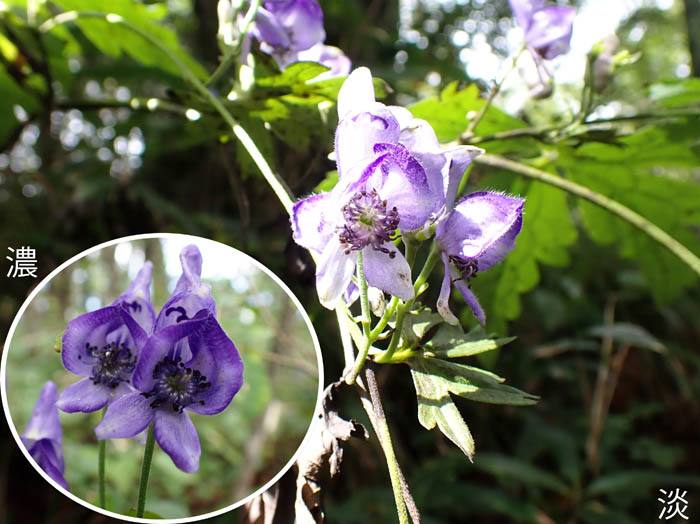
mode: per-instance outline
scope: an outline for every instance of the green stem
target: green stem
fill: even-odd
[[[57,25],[74,21],[79,18],[98,18],[103,19],[110,23],[120,24],[134,32],[165,53],[197,91],[206,98],[231,128],[234,134],[241,142],[288,213],[291,215],[293,204],[291,192],[282,179],[274,173],[253,140],[234,118],[221,102],[204,84],[184,62],[158,39],[138,27],[133,25],[118,15],[91,11],[69,11],[55,16],[45,21],[39,28],[39,32],[47,32]]]
[[[385,310],[384,313],[375,327],[370,333],[370,339],[373,343],[384,329],[393,315],[399,303],[399,298],[394,296]]]
[[[149,425],[147,438],[144,450],[144,454],[139,485],[138,497],[136,513],[136,518],[142,518],[144,514],[147,490],[151,465],[155,444],[155,440],[153,430],[153,422]]]
[[[244,38],[248,32],[253,21],[261,4],[262,0],[253,0],[242,22],[242,25],[238,39],[234,46],[225,56],[222,61],[207,81],[205,85],[209,86],[215,84],[226,72],[238,57]]]
[[[614,200],[592,190],[561,177],[543,171],[496,155],[486,154],[476,157],[474,161],[481,164],[508,170],[519,174],[551,185],[580,197],[623,219],[637,228],[673,253],[691,268],[694,272],[700,276],[700,259],[686,247],[657,226],[634,211]]]
[[[361,371],[363,367],[371,345],[370,335],[371,321],[368,293],[368,286],[363,267],[363,256],[361,250],[357,258],[357,275],[359,287],[362,318],[361,322],[363,331],[362,343],[358,348],[358,353],[353,366],[350,372],[344,379],[347,384],[352,385]]]
[[[98,451],[98,478],[99,500],[99,504],[101,508],[106,509],[106,501],[105,478],[105,470],[106,448],[106,440],[99,440]],[[102,412],[103,419],[107,409],[107,408],[106,406]]]

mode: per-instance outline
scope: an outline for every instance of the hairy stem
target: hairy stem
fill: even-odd
[[[590,202],[623,219],[637,228],[673,253],[691,268],[700,277],[700,259],[686,247],[660,228],[634,211],[614,200],[588,188],[566,179],[497,155],[484,154],[476,157],[474,161],[481,164],[508,170],[553,186],[585,199]]]
[[[153,431],[153,422],[149,426],[145,447],[140,479],[136,512],[136,517],[139,518],[143,517],[145,509],[146,497],[149,478],[151,465],[155,444],[155,439]]]
[[[362,344],[358,348],[359,350],[353,366],[350,372],[345,378],[347,384],[352,385],[363,368],[366,359],[371,345],[370,334],[371,320],[368,293],[368,286],[363,267],[363,258],[361,250],[357,259],[357,275],[359,287],[362,316],[361,322],[363,331]]]

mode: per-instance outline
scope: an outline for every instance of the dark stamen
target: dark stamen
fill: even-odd
[[[179,413],[186,407],[196,402],[203,405],[205,401],[195,398],[211,386],[211,382],[206,382],[206,378],[198,370],[187,367],[181,362],[181,358],[171,359],[166,357],[155,366],[153,373],[154,387],[150,392],[144,394],[145,398],[155,397],[149,406],[156,408],[167,404],[175,411]]]
[[[459,272],[460,273],[460,277],[452,281],[453,283],[459,280],[463,280],[466,281],[468,287],[471,288],[471,279],[476,278],[478,271],[478,264],[476,260],[472,259],[467,259],[458,255],[451,255],[449,258]]]
[[[132,355],[132,351],[123,344],[119,344],[113,342],[100,348],[86,344],[86,348],[92,357],[97,360],[92,369],[91,380],[96,384],[103,384],[111,388],[115,388],[122,382],[127,382],[136,365],[136,356]]]
[[[400,220],[397,208],[387,209],[387,201],[380,198],[376,190],[358,192],[342,209],[345,224],[338,228],[340,241],[345,247],[345,254],[350,254],[352,250],[358,251],[369,245],[376,250],[388,254],[390,258],[395,258],[396,251],[382,246],[386,242],[392,241],[392,236],[397,228]]]

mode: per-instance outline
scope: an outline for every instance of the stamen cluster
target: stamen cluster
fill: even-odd
[[[339,228],[339,240],[345,247],[345,254],[350,254],[352,250],[358,251],[369,245],[378,251],[388,254],[393,259],[396,253],[381,245],[385,242],[390,241],[393,234],[397,228],[400,220],[397,208],[387,209],[387,200],[382,200],[376,190],[358,192],[342,209],[345,224]]]
[[[100,348],[86,343],[86,349],[91,356],[97,360],[92,369],[92,373],[90,377],[94,384],[102,384],[111,388],[115,388],[122,382],[127,382],[136,365],[136,356],[132,354],[132,350],[124,344],[119,344],[113,342]]]
[[[470,279],[475,278],[478,272],[478,264],[476,260],[472,259],[467,259],[458,255],[450,255],[450,259],[460,274],[460,279],[467,282],[468,287],[471,287]]]
[[[166,357],[155,366],[152,374],[155,383],[151,391],[143,394],[145,398],[155,397],[150,405],[153,409],[165,405],[171,405],[174,411],[181,413],[183,408],[194,403],[197,396],[205,390],[211,387],[211,383],[206,381],[207,377],[201,374],[199,370],[186,368],[180,357],[173,359]],[[204,404],[204,400],[199,400],[200,404]]]

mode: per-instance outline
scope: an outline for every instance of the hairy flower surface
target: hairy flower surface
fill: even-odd
[[[214,302],[210,295],[210,286],[200,282],[202,260],[198,249],[194,246],[185,247],[180,256],[183,272],[173,294],[158,315],[155,331],[144,346],[133,374],[132,384],[135,389],[110,404],[101,423],[96,427],[95,432],[99,439],[132,437],[144,430],[153,421],[155,439],[180,470],[190,473],[198,471],[201,449],[198,435],[187,411],[208,415],[219,413],[227,407],[242,385],[243,364],[236,348],[216,320]]]
[[[413,118],[407,109],[376,103],[371,72],[366,68],[359,68],[350,75],[341,88],[338,98],[339,121],[335,139],[335,150],[339,181],[331,192],[314,195],[295,203],[291,221],[296,242],[320,255],[317,262],[317,288],[321,304],[333,310],[338,298],[347,290],[356,266],[358,253],[362,253],[364,274],[369,285],[406,300],[414,296],[409,265],[392,241],[399,231],[416,231],[431,223],[454,201],[459,180],[470,161],[482,150],[466,146],[443,152],[432,129],[427,122]]]
[[[64,477],[65,467],[62,445],[62,430],[56,405],[57,389],[55,384],[51,381],[47,381],[44,385],[35,406],[29,422],[24,432],[21,436],[21,440],[30,455],[48,476],[65,489],[69,491],[69,486]]]
[[[515,240],[522,227],[522,213],[524,200],[497,193],[484,191],[469,194],[459,201],[452,212],[436,227],[436,244],[440,250],[445,270],[444,277],[437,305],[438,311],[448,323],[457,324],[458,320],[449,309],[449,299],[453,282],[481,324],[485,324],[485,315],[476,297],[471,289],[470,281],[477,276],[477,272],[483,272],[502,260],[515,247]]]
[[[556,57],[569,51],[574,19],[576,11],[574,7],[553,5],[545,5],[545,0],[509,0],[518,25],[524,30],[526,44],[540,56],[548,60]]]
[[[110,402],[130,391],[129,385],[140,351],[154,327],[155,313],[149,299],[152,265],[147,261],[127,290],[111,305],[79,316],[68,323],[62,341],[62,360],[65,368],[73,373],[86,377],[63,390],[56,404],[63,412],[91,412],[101,409]]]

